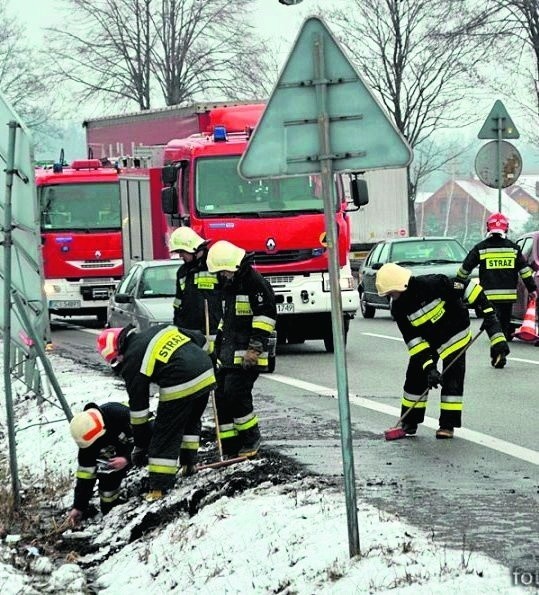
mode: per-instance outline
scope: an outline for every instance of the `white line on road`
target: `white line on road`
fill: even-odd
[[[535,465],[539,465],[539,452],[478,432],[464,428],[458,428],[456,432],[458,437]],[[317,394],[337,398],[337,390],[327,387],[273,373],[269,375],[264,375],[264,378],[278,382]],[[356,405],[392,416],[397,420],[400,415],[400,408],[395,407],[367,399],[353,394],[349,394],[349,401]],[[439,426],[438,420],[430,417],[425,417],[424,426],[435,429]]]

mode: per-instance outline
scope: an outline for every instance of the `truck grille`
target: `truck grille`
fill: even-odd
[[[273,286],[277,287],[278,286],[285,286],[283,285],[291,284],[293,280],[293,276],[267,276],[266,278],[269,283]]]
[[[255,252],[254,261],[255,265],[262,265],[283,264],[300,262],[313,258],[313,251],[310,249],[303,249],[299,250],[290,250],[280,251],[273,253],[269,253]]]
[[[83,269],[102,268],[112,268],[116,266],[116,264],[110,261],[96,260],[85,260],[79,267]]]

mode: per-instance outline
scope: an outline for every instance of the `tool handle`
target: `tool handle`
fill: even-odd
[[[210,390],[210,396],[212,404],[215,426],[216,439],[219,453],[219,457],[221,462],[223,461],[223,452],[221,440],[219,433],[219,422],[216,402],[215,395],[215,390]],[[206,337],[208,344],[210,339],[209,322],[209,313],[208,302],[206,298],[204,301],[205,327],[206,329]]]

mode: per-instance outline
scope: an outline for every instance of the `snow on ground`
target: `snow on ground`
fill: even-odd
[[[95,592],[105,595],[152,593],[158,594],[263,593],[301,594],[400,593],[516,593],[520,589],[511,585],[511,570],[478,553],[446,549],[433,541],[425,532],[359,500],[358,511],[361,557],[349,559],[346,506],[342,489],[310,476],[292,477],[285,483],[276,485],[270,480],[229,497],[221,494],[219,488],[242,474],[247,477],[263,466],[264,461],[253,461],[218,471],[207,470],[183,482],[162,501],[147,504],[138,495],[103,518],[99,515],[87,522],[80,535],[90,540],[95,550],[72,560],[63,550],[57,556],[45,555],[38,543],[28,544],[24,534],[19,539],[8,531],[0,547],[0,583],[2,595],[44,593],[78,593]],[[40,407],[33,398],[24,399],[20,387],[14,384],[16,408],[19,475],[24,486],[50,484],[75,472],[76,448],[54,394]],[[119,380],[83,367],[53,354],[49,357],[58,380],[74,412],[79,411],[87,401],[125,400],[125,393]],[[212,485],[214,492],[192,517],[179,509],[179,504],[208,490]],[[56,503],[60,522],[71,504],[71,487],[59,495]],[[141,526],[151,518],[151,528],[133,540],[133,528]],[[7,453],[5,422],[2,418],[2,448]],[[68,531],[65,538],[78,537]]]

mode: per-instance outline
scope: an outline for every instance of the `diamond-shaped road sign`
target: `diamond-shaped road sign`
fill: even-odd
[[[322,159],[331,159],[333,171],[356,171],[405,166],[411,162],[412,154],[408,144],[386,114],[323,21],[316,17],[310,17],[304,22],[278,81],[238,167],[239,174],[245,178],[282,177],[320,173]],[[321,82],[327,85],[327,97],[325,109],[329,118],[329,137],[330,155],[322,154],[319,121],[319,95]],[[321,55],[316,55],[316,47],[322,47],[323,72],[322,81],[316,76]]]
[[[496,100],[478,135],[478,139],[499,139],[499,132],[501,129],[501,139],[518,139],[520,135],[517,129],[507,111],[502,101]]]

